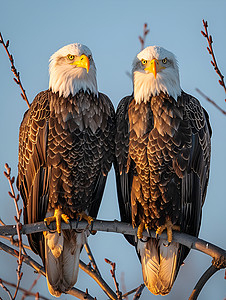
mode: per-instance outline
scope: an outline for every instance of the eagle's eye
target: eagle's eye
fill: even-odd
[[[147,62],[147,60],[143,59],[141,61],[144,66]]]
[[[92,58],[92,56],[90,55],[88,55],[88,59],[91,60]]]
[[[70,54],[68,54],[67,57],[69,60],[73,60],[75,56]]]
[[[165,64],[167,63],[167,58],[163,58],[165,59],[162,59],[162,63]]]

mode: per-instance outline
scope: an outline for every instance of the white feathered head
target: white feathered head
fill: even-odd
[[[97,95],[96,67],[90,49],[86,46],[79,43],[70,44],[60,49],[52,55],[50,59],[49,70],[50,77],[49,82],[49,87],[54,93],[59,92],[59,96],[68,97],[71,93],[73,97],[78,91],[82,89],[89,92],[93,93]]]
[[[133,74],[134,96],[136,103],[141,103],[141,101],[147,102],[151,96],[155,96],[162,92],[166,93],[171,96],[177,101],[177,97],[181,95],[181,90],[179,76],[179,71],[177,61],[173,53],[161,47],[157,46],[149,46],[137,54],[133,62],[132,69]]]

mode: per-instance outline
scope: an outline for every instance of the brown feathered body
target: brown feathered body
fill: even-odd
[[[83,212],[96,218],[102,197],[107,176],[112,164],[114,153],[114,134],[115,130],[114,119],[114,109],[108,97],[101,93],[96,95],[88,91],[81,90],[73,96],[63,97],[48,90],[38,94],[34,100],[30,108],[25,114],[20,127],[19,140],[19,157],[17,185],[24,201],[24,223],[43,221],[45,217],[52,216],[55,208],[59,208],[72,219],[76,217],[76,213]],[[57,233],[36,233],[28,236],[31,247],[34,252],[40,255],[45,266],[49,289],[53,295],[58,296],[72,287],[77,279],[79,255],[87,236],[87,232],[77,233],[73,230],[64,230],[61,236]]]
[[[204,203],[209,175],[210,155],[210,140],[211,132],[208,115],[195,98],[183,92],[177,100],[162,92],[158,95],[150,97],[149,101],[137,103],[132,95],[122,99],[118,107],[116,115],[116,157],[117,161],[115,165],[119,203],[122,221],[132,222],[133,226],[138,226],[142,223],[155,230],[169,220],[175,225],[179,225],[181,231],[198,237],[201,219],[201,208]],[[151,238],[146,242],[142,242],[126,235],[130,243],[136,246],[142,265],[144,281],[151,293],[165,295],[170,291],[181,264],[189,252],[188,248],[173,242],[169,244],[161,238],[156,240]]]

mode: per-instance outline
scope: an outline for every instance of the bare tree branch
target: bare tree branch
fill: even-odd
[[[146,37],[148,34],[150,30],[146,27],[148,27],[147,23],[144,23],[143,30],[143,34],[142,38],[141,36],[139,36],[139,40],[141,44],[141,52],[144,48]]]
[[[214,68],[214,69],[220,78],[219,83],[224,89],[224,90],[226,94],[226,88],[224,80],[224,77],[219,68],[217,64],[215,56],[213,50],[212,46],[213,42],[212,36],[208,34],[208,25],[207,21],[203,20],[202,19],[205,32],[201,31],[202,35],[206,38],[209,46],[208,45],[207,49],[209,53],[212,57],[211,63]],[[226,99],[225,100],[226,102]]]
[[[105,262],[111,265],[112,269],[110,271],[111,274],[116,288],[117,299],[120,300],[122,300],[122,293],[119,289],[119,284],[116,279],[116,273],[115,275],[116,267],[116,263],[114,263],[108,259],[106,258],[105,257]]]
[[[145,286],[145,284],[141,284],[137,289],[135,294],[133,300],[138,300],[140,297]]]
[[[207,96],[201,91],[197,88],[196,89],[196,90],[201,96],[205,98],[205,100],[206,100],[212,104],[225,115],[226,115],[226,111],[225,111],[211,99]]]
[[[4,47],[7,54],[9,58],[11,65],[11,70],[13,73],[15,77],[16,78],[13,78],[16,83],[20,86],[21,92],[22,90],[21,96],[26,102],[28,106],[29,109],[30,107],[30,105],[28,99],[26,95],[26,93],[22,85],[20,77],[20,73],[16,70],[14,63],[14,60],[12,54],[10,54],[8,48],[9,44],[9,40],[5,43],[3,39],[1,32],[0,35],[0,42],[3,46]]]
[[[19,287],[19,290],[23,292],[25,296],[34,296],[35,298],[36,294],[36,293],[30,291],[23,288]],[[4,285],[10,286],[16,288],[16,285],[13,283],[11,283],[1,279],[2,283],[4,283]],[[47,298],[41,295],[39,295],[39,298],[45,300],[49,300],[49,298]]]
[[[213,265],[211,265],[202,276],[199,280],[194,289],[190,297],[189,296],[189,300],[196,300],[198,297],[202,289],[207,281],[209,280],[211,276],[215,274],[219,269],[217,268]]]
[[[222,257],[226,258],[226,251],[208,242],[190,235],[183,233],[174,231],[173,236],[173,241],[178,242],[186,246],[191,249],[197,250],[207,254],[216,259]],[[120,222],[116,220],[112,221],[95,220],[93,224],[92,230],[98,231],[119,233],[131,235],[136,235],[137,228],[133,228],[131,224],[127,223]],[[27,234],[45,231],[52,230],[56,230],[55,222],[53,222],[47,227],[44,222],[38,222],[36,223],[23,225],[21,228],[21,234]],[[87,221],[81,221],[78,223],[75,221],[71,221],[71,224],[62,223],[62,230],[69,229],[87,229]],[[5,226],[0,226],[0,235],[7,236],[17,235],[16,226],[14,225],[7,225]],[[149,231],[151,237],[155,238],[156,234],[154,230]],[[167,240],[167,236],[165,232],[163,232],[161,237]],[[148,237],[149,235],[145,230],[143,233],[144,236]]]
[[[91,268],[85,264],[85,263],[80,260],[79,267],[84,271],[98,283],[98,284],[108,297],[112,300],[117,300],[117,296],[114,292],[100,276],[95,272],[93,268]]]
[[[25,254],[23,255],[24,259],[23,261],[28,265],[34,269],[35,269],[35,271],[43,275],[44,276],[46,276],[45,273],[44,267],[43,267],[34,260],[29,256]],[[75,296],[79,299],[81,299],[96,300],[86,292],[83,292],[78,289],[74,288],[71,289],[71,290],[66,293]],[[0,250],[2,250],[8,253],[17,258],[18,258],[19,254],[18,251],[12,248],[5,244],[0,241]],[[116,297],[114,300],[117,299]]]

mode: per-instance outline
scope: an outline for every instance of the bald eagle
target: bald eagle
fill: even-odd
[[[115,166],[119,206],[122,221],[131,222],[133,226],[138,226],[137,237],[126,236],[127,240],[135,246],[142,264],[143,279],[149,290],[154,294],[165,295],[169,293],[175,280],[180,267],[190,250],[184,246],[172,241],[172,230],[177,230],[194,236],[198,236],[201,220],[201,209],[205,199],[209,177],[211,142],[211,129],[208,115],[197,99],[186,93],[180,88],[178,65],[174,54],[159,46],[151,46],[146,48],[137,55],[133,62],[133,94],[122,99],[118,106],[116,114],[116,162]],[[142,232],[146,229],[155,229],[158,238],[142,239]],[[168,241],[163,240],[160,235],[166,228]]]
[[[45,267],[48,286],[50,293],[55,296],[59,296],[71,289],[77,279],[80,252],[87,238],[87,231],[78,232],[74,230],[61,230],[61,219],[68,223],[70,219],[84,218],[90,223],[97,215],[101,201],[108,173],[111,167],[114,155],[115,114],[113,106],[108,97],[97,90],[96,69],[92,54],[88,47],[78,43],[64,46],[51,56],[49,69],[50,77],[48,90],[40,92],[35,98],[30,108],[25,114],[20,127],[19,138],[19,157],[17,185],[24,202],[24,222],[27,224],[45,220],[48,224],[56,220],[57,231],[31,234],[28,237],[31,248],[35,253],[39,254]]]

